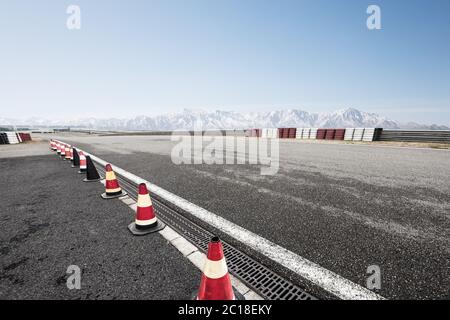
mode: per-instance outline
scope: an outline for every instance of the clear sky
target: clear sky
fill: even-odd
[[[397,120],[450,125],[450,1],[446,0],[326,0],[291,1],[277,0],[220,0],[102,1],[96,0],[44,1],[0,0],[0,118],[53,117],[130,117],[143,114],[151,116],[163,113],[180,111],[184,108],[245,111],[297,108],[315,112],[351,107],[388,116]],[[371,3],[381,6],[382,30],[368,30],[366,9]],[[81,30],[68,30],[66,26],[67,8],[71,3],[81,7]]]

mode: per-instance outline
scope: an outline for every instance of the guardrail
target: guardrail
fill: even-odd
[[[437,131],[427,130],[383,130],[378,140],[381,141],[391,141],[414,142],[422,142],[445,143],[450,143],[450,130],[441,130]]]

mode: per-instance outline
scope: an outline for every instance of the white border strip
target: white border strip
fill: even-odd
[[[280,246],[256,234],[233,223],[186,200],[159,187],[133,174],[113,165],[113,170],[136,184],[145,183],[150,191],[196,217],[218,229],[237,240],[245,244],[254,250],[292,271],[339,298],[347,300],[383,300],[385,298],[355,283],[300,256],[295,253]],[[86,153],[95,161],[102,165],[106,165],[107,162],[89,153]]]

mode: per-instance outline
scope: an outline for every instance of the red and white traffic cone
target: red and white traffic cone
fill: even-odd
[[[71,162],[73,166],[73,148],[74,147],[70,146],[69,153],[70,153],[70,157],[69,159]]]
[[[145,183],[140,183],[138,190],[138,194],[136,215],[135,222],[131,223],[127,228],[135,235],[144,235],[155,232],[161,230],[165,227],[165,224],[157,219],[152,204],[150,196]]]
[[[65,148],[64,144],[60,142],[60,149],[59,147],[60,151],[60,154],[59,152],[60,156],[63,156],[63,153],[65,149],[63,148]]]
[[[70,150],[71,146],[70,145],[66,145],[65,148],[65,158],[64,160],[70,161]]]
[[[54,152],[55,151],[57,150],[56,143],[54,140],[51,140],[51,148]]]
[[[123,191],[119,185],[118,181],[113,170],[111,165],[107,164],[105,167],[105,193],[101,194],[102,198],[107,199],[111,199],[123,196],[127,194],[127,193]]]
[[[56,142],[56,146],[57,150],[56,149],[58,156],[61,152],[61,146],[60,142]]]
[[[65,156],[65,150],[66,146],[65,144],[61,144],[61,148],[60,151],[61,149],[60,155],[63,160],[64,160]]]
[[[245,300],[245,297],[232,287],[231,281],[223,251],[222,243],[218,237],[213,237],[208,245],[208,250],[199,289],[197,293],[195,294],[194,299],[199,300]]]
[[[79,159],[80,163],[79,168],[80,168],[78,172],[78,173],[83,174],[81,173],[86,173],[87,168],[86,159],[85,155],[84,155],[83,151],[79,151]]]

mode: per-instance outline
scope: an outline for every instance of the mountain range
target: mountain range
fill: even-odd
[[[412,122],[406,123],[401,123],[373,113],[369,113],[352,108],[348,108],[326,113],[312,113],[296,109],[242,113],[231,111],[210,111],[185,109],[181,112],[152,117],[142,116],[126,119],[111,118],[107,119],[94,118],[64,119],[45,119],[35,117],[23,120],[0,118],[0,126],[13,125],[24,127],[68,127],[105,130],[189,130],[200,127],[204,129],[233,129],[256,128],[299,127],[334,128],[359,127],[378,127],[388,129],[413,129],[436,130],[449,130],[449,127],[441,125],[425,125]]]

